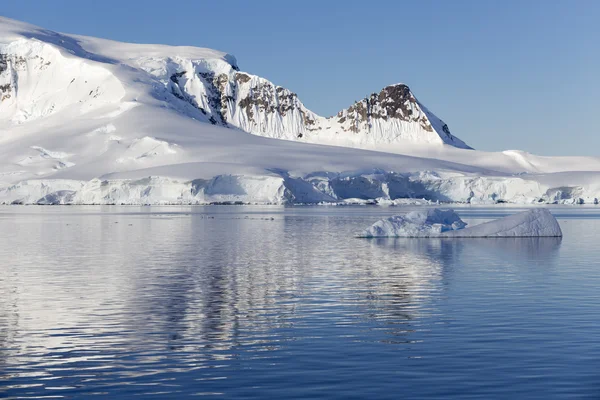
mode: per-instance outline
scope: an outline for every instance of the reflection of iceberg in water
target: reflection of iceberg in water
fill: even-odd
[[[374,246],[393,251],[399,256],[406,252],[411,253],[418,257],[428,258],[433,263],[438,263],[442,267],[453,267],[466,257],[472,257],[484,254],[488,258],[492,256],[496,258],[507,262],[516,260],[523,261],[554,263],[562,241],[562,237],[527,237],[523,238],[377,238],[370,241]]]
[[[508,260],[543,261],[545,260],[551,263],[555,260],[562,241],[562,237],[525,237],[523,238],[510,238],[464,239],[462,241],[466,242],[470,241],[474,249],[479,249],[488,253],[493,254]]]

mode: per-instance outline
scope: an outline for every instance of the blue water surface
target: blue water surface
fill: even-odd
[[[0,210],[0,398],[184,398],[188,397],[231,398],[531,399],[600,398],[600,207],[553,207],[565,238],[493,239],[356,239],[354,235],[380,218],[406,212],[411,207],[323,207],[229,206],[190,207],[4,207]],[[456,211],[471,224],[520,211],[513,207],[460,207]]]

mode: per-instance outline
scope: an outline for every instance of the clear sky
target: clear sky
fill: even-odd
[[[297,93],[307,107],[322,115],[331,115],[368,94],[396,82],[407,83],[418,98],[449,125],[452,132],[477,149],[488,150],[520,149],[543,155],[600,155],[600,0],[554,1],[550,0],[398,1],[309,0],[295,1],[248,0],[206,1],[105,0],[99,1],[65,0],[20,0],[0,2],[0,14],[54,30],[132,42],[198,46],[218,49],[235,55],[242,70],[262,76]]]

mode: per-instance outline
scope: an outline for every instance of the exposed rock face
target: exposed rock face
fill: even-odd
[[[386,87],[381,90],[379,94],[374,93],[345,110],[340,111],[337,116],[337,122],[341,125],[344,130],[357,133],[362,131],[369,132],[372,128],[372,120],[385,120],[396,119],[407,122],[413,122],[419,124],[422,129],[430,132],[434,130],[426,117],[419,107],[416,99],[411,92],[408,86],[401,84]]]
[[[13,91],[15,87],[15,73],[13,69],[22,68],[24,61],[23,57],[13,56],[14,55],[0,53],[0,102],[10,99],[14,95]]]
[[[192,65],[191,69],[172,73],[166,83],[174,96],[191,104],[201,112],[210,123],[240,128],[250,133],[271,137],[292,139],[303,136],[305,132],[317,129],[317,116],[305,108],[298,98],[296,94],[265,79],[237,71],[233,68],[228,69],[222,65],[209,71],[205,70],[205,65]]]
[[[225,86],[228,82],[228,76],[225,74],[216,75],[210,72],[200,73],[199,74],[204,83],[204,84],[207,89],[207,102],[209,106],[211,116],[209,119],[212,124],[216,124],[227,125],[223,113],[227,108],[227,99]]]
[[[317,124],[318,116],[306,109],[295,93],[276,85],[265,79],[238,72],[235,76],[234,81],[233,94],[238,95],[234,97],[237,102],[227,115],[229,123],[249,132],[265,136],[291,139],[303,136],[306,132],[318,129]]]
[[[296,94],[263,78],[240,71],[236,66],[220,61],[164,59],[164,67],[159,71],[168,71],[169,76],[158,76],[174,96],[191,104],[202,113],[202,117],[209,123],[239,128],[253,134],[275,138],[360,147],[364,145],[424,143],[429,144],[447,144],[463,148],[469,148],[465,143],[451,134],[448,126],[425,108],[416,98],[407,85],[401,84],[390,85],[343,110],[333,117],[325,118],[317,115],[305,107]]]
[[[27,71],[28,58],[14,53],[0,53],[0,102],[14,98],[18,85],[18,74],[23,73]],[[51,64],[51,62],[38,55],[32,55],[29,59],[38,71],[42,71],[47,69]]]
[[[343,131],[361,135],[370,135],[374,136],[370,141],[389,143],[399,142],[403,140],[419,143],[444,143],[463,148],[469,148],[465,143],[452,135],[447,125],[432,114],[417,100],[407,85],[403,84],[396,84],[385,87],[378,93],[374,93],[346,109],[341,111],[334,117],[330,118]]]

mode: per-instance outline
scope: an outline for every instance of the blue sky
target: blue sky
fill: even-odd
[[[447,123],[455,134],[474,147],[483,150],[521,149],[544,155],[600,155],[600,0],[557,1],[530,0],[524,1],[350,1],[236,1],[200,1],[108,0],[98,1],[64,0],[42,1],[2,1],[0,14],[55,30],[133,42],[190,45],[219,49],[236,55],[241,69],[267,78],[298,93],[307,107],[322,115],[331,115],[355,101],[392,83],[406,82],[418,98]]]

